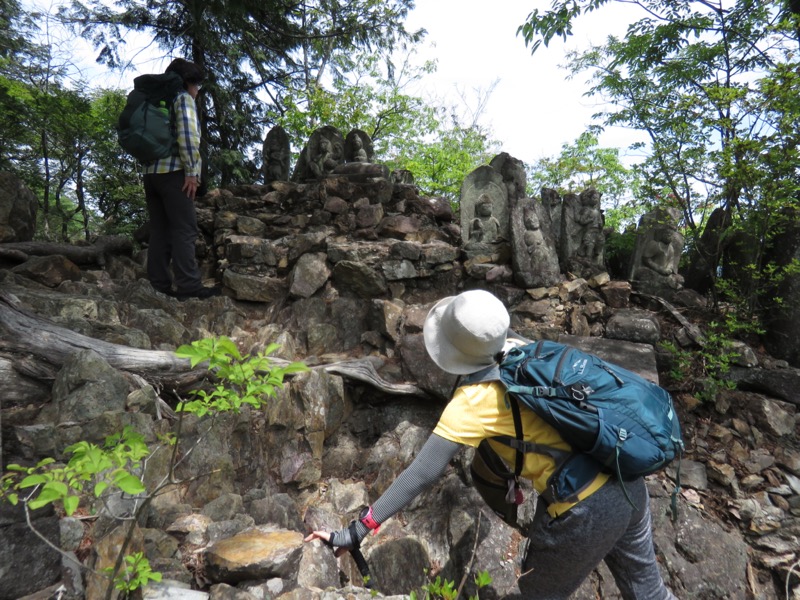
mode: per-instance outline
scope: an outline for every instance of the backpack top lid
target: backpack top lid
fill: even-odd
[[[134,79],[134,90],[143,94],[150,103],[157,104],[162,101],[170,101],[181,92],[184,90],[183,79],[176,73],[171,72],[160,74],[147,74],[139,76]]]

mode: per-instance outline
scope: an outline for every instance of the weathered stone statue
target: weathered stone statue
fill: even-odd
[[[38,201],[36,196],[18,176],[3,170],[0,174],[0,242],[25,242],[33,240],[36,229],[36,218],[38,207]]]
[[[509,236],[509,206],[506,186],[500,173],[490,166],[484,165],[470,173],[465,179],[462,185],[460,207],[461,235],[464,255],[467,260],[466,271],[472,278],[486,280],[494,276],[489,273],[504,272],[502,278],[510,280],[512,276]]]
[[[482,194],[475,206],[475,211],[476,217],[470,222],[469,241],[489,244],[499,242],[501,237],[501,225],[499,221],[493,214],[493,203],[491,198],[486,194]]]
[[[563,200],[559,241],[559,258],[563,271],[572,273],[582,277],[590,277],[604,271],[604,219],[600,204],[601,194],[593,188],[589,188],[579,195],[571,193],[566,194]]]
[[[292,177],[292,181],[306,181],[316,179],[321,179],[333,172],[336,167],[344,162],[344,140],[338,130],[331,126],[325,126],[313,132],[306,146],[302,150]]]
[[[546,209],[550,217],[551,228],[554,239],[558,243],[560,236],[561,223],[562,201],[561,197],[556,190],[549,188],[543,187],[540,192],[541,196],[541,202]]]
[[[508,202],[527,196],[526,189],[526,184],[527,176],[525,170],[524,163],[518,159],[512,157],[507,153],[503,152],[492,159],[490,166],[500,173],[506,188]]]
[[[290,148],[290,144],[288,136],[285,130],[280,126],[276,124],[267,134],[263,147],[263,166],[264,182],[269,183],[276,181],[288,181],[289,177]]]
[[[683,250],[684,239],[678,228],[681,213],[677,209],[659,207],[642,216],[639,223],[630,274],[630,279],[635,289],[647,293],[669,298],[672,292],[682,287],[683,279],[678,272],[679,261]]]
[[[531,255],[538,254],[544,246],[544,237],[541,228],[540,220],[533,206],[524,209],[524,216],[523,223],[525,227],[525,232],[523,237],[526,248]]]
[[[510,226],[511,232],[512,255],[514,279],[518,285],[527,288],[547,287],[556,284],[561,278],[555,244],[551,230],[548,213],[543,205],[528,198],[523,198],[512,201]]]
[[[338,162],[335,158],[333,145],[327,137],[321,137],[309,156],[308,163],[309,168],[315,177],[320,178],[329,172],[331,172]]]
[[[344,153],[345,162],[358,162],[365,163],[374,161],[374,151],[371,139],[367,133],[358,129],[353,129],[347,135],[345,140]]]
[[[413,173],[409,170],[403,169],[398,170],[391,171],[391,182],[394,184],[409,185],[413,185],[415,182]]]
[[[495,241],[509,239],[508,230],[508,202],[506,186],[500,173],[490,166],[485,165],[476,169],[467,176],[462,184],[460,205],[461,219],[462,241],[466,243],[470,242],[473,229],[473,222],[476,218],[481,219],[477,209],[479,203],[491,202],[491,215],[497,222]],[[484,206],[481,211],[489,211],[488,207]]]
[[[595,188],[588,188],[579,195],[580,206],[576,219],[577,223],[581,226],[581,240],[577,252],[577,256],[596,263],[602,260],[604,245],[603,229],[604,219],[600,206],[601,195]]]

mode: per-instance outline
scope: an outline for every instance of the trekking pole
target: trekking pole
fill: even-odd
[[[369,589],[373,589],[373,584],[368,564],[360,549],[360,545],[348,549],[355,563],[362,578],[365,587]],[[324,541],[324,543],[333,549],[336,548],[328,541]]]
[[[373,585],[367,561],[358,547],[355,547],[349,550],[352,557],[362,577],[365,587],[369,589],[373,589]]]

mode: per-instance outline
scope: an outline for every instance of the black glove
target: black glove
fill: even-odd
[[[370,530],[364,524],[359,521],[352,521],[348,527],[332,532],[331,533],[328,545],[332,547],[359,548],[361,542]]]

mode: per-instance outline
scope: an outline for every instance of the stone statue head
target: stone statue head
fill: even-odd
[[[600,205],[601,194],[596,189],[592,187],[585,190],[580,194],[580,198],[581,202],[584,206],[591,207],[599,207]]]
[[[528,230],[534,231],[540,228],[540,221],[538,215],[535,210],[528,209],[525,210],[524,221],[525,228]]]
[[[491,197],[486,194],[481,194],[475,206],[476,214],[483,216],[490,216],[493,211],[493,205]]]

